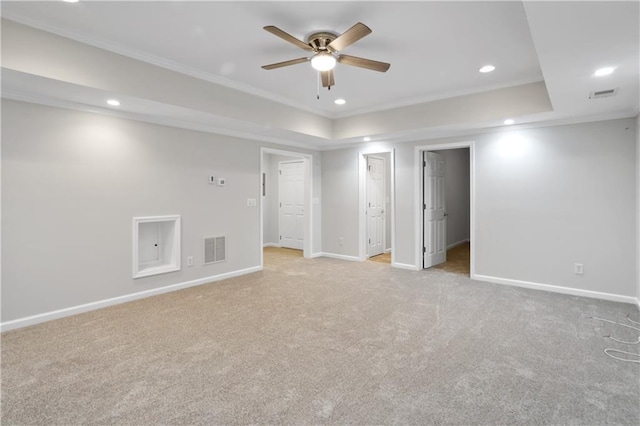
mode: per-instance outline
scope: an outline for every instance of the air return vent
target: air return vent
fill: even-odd
[[[595,91],[590,93],[589,99],[596,99],[614,96],[617,92],[617,89],[607,89],[609,90]]]
[[[226,237],[222,236],[218,237],[210,237],[204,239],[204,264],[207,264],[221,262],[226,260]]]

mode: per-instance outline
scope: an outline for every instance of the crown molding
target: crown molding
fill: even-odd
[[[174,61],[108,41],[83,35],[12,12],[6,12],[2,10],[2,18],[46,32],[127,57],[205,81],[249,94],[330,119],[336,119],[337,115],[321,110],[312,108],[304,104],[296,102],[275,93],[260,89],[225,78],[218,75],[183,65]]]
[[[17,101],[47,106],[120,118],[178,128],[244,139],[317,151],[324,150],[322,145],[310,143],[304,143],[278,136],[271,136],[256,132],[237,130],[195,122],[164,117],[157,117],[130,112],[119,110],[108,109],[102,107],[38,95],[22,93],[10,90],[2,90],[2,99]]]
[[[373,145],[387,144],[410,143],[443,139],[448,139],[478,135],[501,133],[540,128],[547,128],[568,125],[604,121],[638,117],[638,111],[632,110],[623,110],[602,114],[533,121],[517,125],[495,125],[459,128],[453,128],[449,127],[429,128],[394,133],[385,135],[373,136],[373,140],[369,142],[346,140],[342,143],[336,140],[331,144],[323,145],[322,151],[356,148],[361,148]]]
[[[468,90],[455,90],[443,92],[434,95],[406,101],[403,101],[370,107],[362,108],[342,113],[334,119],[341,119],[366,114],[389,111],[398,108],[414,106],[445,99],[457,97],[466,96],[497,90],[529,84],[544,82],[542,78],[535,79],[526,79],[514,81],[508,83],[485,86],[481,88]]]

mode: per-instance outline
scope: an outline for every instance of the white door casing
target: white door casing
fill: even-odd
[[[385,189],[385,162],[384,158],[370,155],[367,158],[367,176],[366,189],[367,205],[366,209],[367,225],[367,256],[372,257],[383,253],[385,244],[385,202],[386,198]]]
[[[302,250],[304,246],[304,225],[305,221],[304,202],[304,163],[301,159],[296,161],[279,162],[279,222],[280,247],[298,249]]]
[[[445,164],[444,157],[440,154],[430,151],[425,151],[423,154],[423,227],[423,268],[428,268],[446,261],[446,227],[445,184]]]

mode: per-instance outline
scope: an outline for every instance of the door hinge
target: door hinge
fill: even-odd
[[[426,247],[423,247],[423,254],[426,253]]]
[[[369,172],[370,171],[372,170],[372,166],[370,164],[368,167]]]
[[[426,167],[427,164],[426,161],[423,161],[423,167]]]
[[[426,210],[426,204],[423,204],[423,210]]]
[[[279,203],[279,207],[281,208],[282,207],[282,203]]]
[[[371,243],[371,239],[369,239],[369,246]]]
[[[279,174],[282,175],[282,170],[279,170]]]
[[[279,239],[282,240],[282,236],[280,234]]]

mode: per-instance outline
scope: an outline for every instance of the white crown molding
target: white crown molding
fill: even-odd
[[[91,105],[37,95],[20,93],[3,89],[2,94],[2,98],[12,100],[84,112],[94,113],[119,118],[126,119],[173,127],[238,138],[294,147],[303,149],[318,150],[322,150],[322,146],[311,143],[303,143],[281,137],[274,137],[255,132],[236,130],[190,121],[173,119],[166,117],[157,117],[139,114],[120,110],[109,109]]]
[[[293,101],[280,95],[244,84],[207,72],[184,65],[168,59],[124,46],[105,40],[83,35],[12,12],[3,11],[1,17],[12,21],[85,44],[127,57],[202,80],[246,93],[327,118],[334,119],[337,115],[313,108],[301,103]]]
[[[421,129],[376,136],[374,141],[368,142],[351,139],[343,140],[329,139],[318,143],[297,141],[281,136],[274,136],[266,135],[258,131],[236,130],[199,122],[138,114],[121,110],[110,109],[92,105],[27,93],[18,92],[11,90],[3,90],[1,96],[7,99],[85,112],[96,113],[114,117],[215,134],[305,149],[320,151],[327,151],[354,148],[360,148],[382,144],[406,143],[439,139],[445,139],[475,135],[518,131],[532,129],[636,117],[639,113],[634,110],[617,111],[603,114],[574,117],[551,120],[547,119],[509,126],[499,125],[494,126],[470,125],[452,128],[441,127]]]
[[[498,84],[470,90],[455,90],[443,92],[429,96],[406,101],[402,101],[371,107],[362,108],[348,111],[334,118],[340,119],[354,116],[387,111],[398,108],[414,106],[445,99],[476,94],[513,87],[529,84],[543,82],[542,78],[526,79],[513,81],[502,84]]]
[[[350,139],[340,143],[340,140],[332,140],[333,144],[325,144],[319,149],[326,151],[344,149],[374,145],[384,144],[407,143],[440,139],[446,139],[476,135],[509,132],[538,128],[542,128],[619,119],[636,117],[638,112],[631,110],[622,110],[601,114],[555,119],[549,119],[508,126],[501,125],[479,126],[475,127],[471,125],[463,127],[448,128],[444,127],[427,128],[383,135],[373,136],[373,140],[369,142],[356,141]]]

